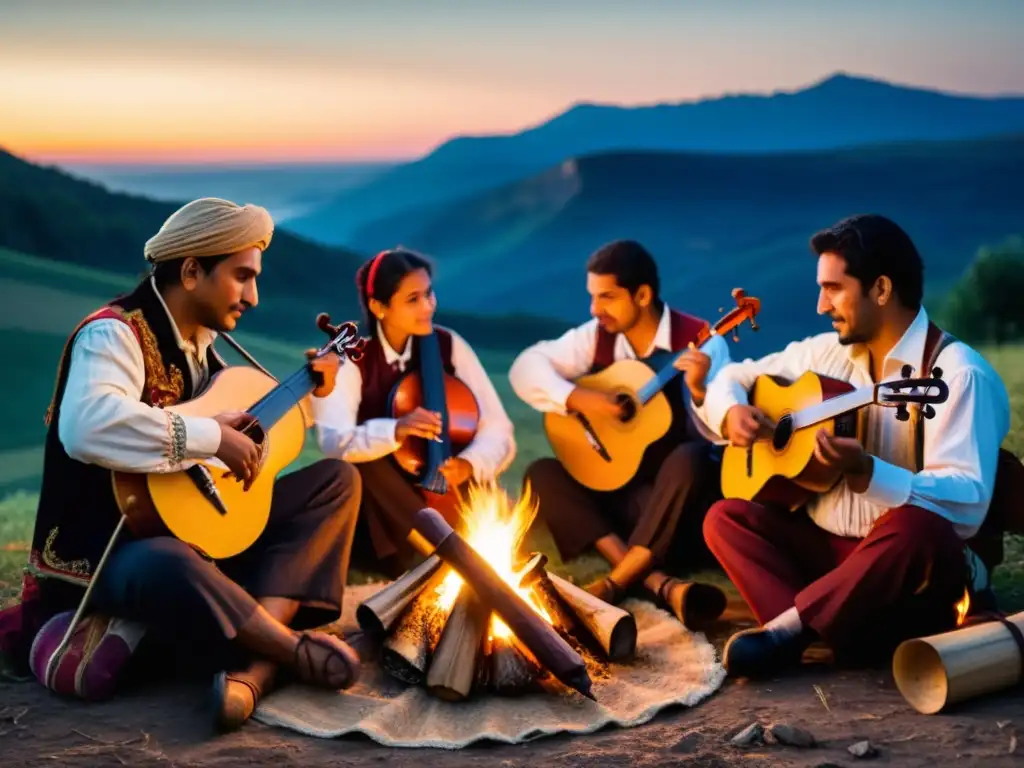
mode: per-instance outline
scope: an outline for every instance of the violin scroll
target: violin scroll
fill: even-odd
[[[732,309],[727,313],[709,330],[702,331],[697,347],[713,335],[719,335],[732,331],[733,342],[739,340],[737,328],[748,320],[753,331],[758,331],[759,327],[755,319],[760,310],[760,300],[754,297],[747,297],[743,288],[734,288],[731,294],[736,303],[736,307]],[[720,307],[719,312],[724,311]]]
[[[317,352],[318,357],[332,351],[343,357],[347,357],[354,362],[361,359],[367,339],[359,337],[357,325],[353,322],[349,321],[336,325],[332,325],[330,315],[322,312],[318,314],[316,321],[317,327],[332,339]]]

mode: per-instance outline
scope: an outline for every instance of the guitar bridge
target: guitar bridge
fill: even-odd
[[[220,514],[227,515],[228,511],[208,469],[204,466],[200,464],[196,464],[184,471],[185,473],[204,497],[209,501]]]

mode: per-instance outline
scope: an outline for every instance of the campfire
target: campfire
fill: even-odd
[[[637,630],[633,616],[546,570],[546,557],[539,553],[517,556],[537,510],[528,489],[514,505],[499,486],[475,486],[462,503],[458,527],[454,532],[437,512],[426,508],[417,515],[416,529],[437,549],[427,559],[358,606],[356,615],[362,630],[378,640],[381,666],[404,683],[423,686],[442,699],[455,701],[483,693],[513,695],[542,690],[557,692],[569,686],[592,698],[588,668],[599,671],[608,661],[626,661],[635,655]]]
[[[970,606],[970,595],[969,590],[965,588],[963,597],[961,599],[955,606],[957,613],[956,626],[962,626],[966,619]]]

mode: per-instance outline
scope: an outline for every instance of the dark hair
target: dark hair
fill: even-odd
[[[180,258],[155,264],[150,273],[154,278],[157,288],[160,289],[181,283],[181,267],[187,258]],[[231,254],[195,258],[204,273],[209,274],[223,261],[231,257]]]
[[[414,271],[422,269],[432,276],[432,264],[423,256],[405,248],[398,247],[383,252],[361,265],[356,274],[356,280],[360,301],[364,311],[364,332],[371,336],[376,331],[377,319],[370,310],[369,302],[372,297],[387,305],[396,292],[403,278]],[[372,268],[373,272],[372,296],[368,294],[368,280]]]
[[[889,276],[894,291],[903,307],[913,310],[920,309],[923,296],[924,268],[922,258],[908,234],[890,219],[876,214],[863,214],[847,218],[813,235],[810,241],[811,250],[818,256],[826,252],[836,253],[846,261],[846,273],[860,280],[865,295],[880,275]]]
[[[613,275],[619,285],[634,295],[642,285],[648,285],[651,289],[654,306],[661,308],[660,283],[657,266],[651,254],[638,242],[631,240],[618,240],[605,245],[591,255],[587,263],[587,271],[598,275]]]

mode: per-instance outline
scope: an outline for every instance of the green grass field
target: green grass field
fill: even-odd
[[[6,428],[0,432],[0,604],[14,597],[30,539],[42,461],[43,417],[52,393],[56,365],[68,333],[81,318],[117,293],[133,286],[133,280],[80,267],[76,268],[0,250],[0,356],[10,362],[7,375],[0,382],[0,408]],[[510,493],[517,493],[524,468],[536,458],[551,454],[540,425],[540,416],[514,396],[507,379],[512,353],[477,350],[516,428],[517,458],[501,482]],[[1006,447],[1024,456],[1024,346],[982,350],[1003,377],[1013,403],[1013,421]],[[285,374],[301,363],[302,350],[317,343],[316,338],[283,341],[238,332],[235,337],[276,375]],[[1006,608],[1024,608],[1024,539],[1008,536],[1006,562],[996,573],[997,588]],[[585,557],[568,566],[560,561],[543,529],[526,545],[549,555],[552,567],[584,583],[606,569],[597,556]],[[311,433],[304,452],[292,469],[316,460],[320,456]],[[720,574],[702,574],[705,578],[730,587]],[[220,351],[233,362],[239,360],[229,348]]]

